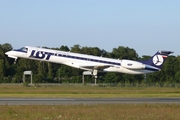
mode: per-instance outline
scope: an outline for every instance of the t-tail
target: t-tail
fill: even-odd
[[[165,61],[169,54],[173,53],[175,53],[171,51],[167,51],[159,50],[160,51],[156,51],[158,52],[148,60],[144,61],[140,61],[145,64],[146,64],[146,69],[147,67],[151,68],[151,66],[157,68],[157,71],[159,69],[160,70]]]

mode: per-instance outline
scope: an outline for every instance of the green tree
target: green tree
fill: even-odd
[[[70,51],[70,49],[66,46],[64,46],[62,45],[59,50],[66,51]]]
[[[72,52],[81,53],[81,47],[78,43],[76,46],[75,44],[72,48],[71,46],[71,50]]]
[[[4,44],[0,44],[0,76],[3,77],[8,75],[8,70],[10,67],[10,65],[11,61],[7,61],[10,59],[5,55],[6,52],[12,50],[12,46],[10,44],[6,43]]]
[[[113,73],[106,73],[104,77],[104,82],[107,83],[116,83],[116,84],[120,82],[123,78],[122,79],[122,74],[118,73],[111,72]]]
[[[113,50],[111,54],[112,59],[113,58],[122,59],[137,60],[138,59],[138,55],[134,49],[127,47],[120,46],[117,48],[113,48]]]

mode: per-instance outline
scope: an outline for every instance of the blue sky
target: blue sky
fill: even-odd
[[[67,45],[69,48],[76,44],[81,46],[96,47],[106,50],[107,52],[111,52],[113,48],[118,48],[118,45],[135,49],[139,56],[146,55],[152,55],[158,50],[168,50],[175,51],[174,56],[180,55],[180,1],[178,0],[2,0],[0,3],[0,44],[9,43],[15,48],[19,48],[26,45],[35,46],[58,47],[62,45]]]

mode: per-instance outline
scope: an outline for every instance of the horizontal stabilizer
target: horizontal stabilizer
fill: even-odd
[[[164,55],[168,55],[174,53],[173,51],[167,51],[162,50],[158,51],[160,54]]]

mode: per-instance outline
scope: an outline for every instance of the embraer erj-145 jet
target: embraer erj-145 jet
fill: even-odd
[[[95,56],[83,54],[68,52],[54,50],[35,47],[26,46],[22,48],[10,51],[4,53],[10,57],[15,59],[15,62],[18,57],[20,58],[24,58],[36,60],[58,63],[62,64],[81,69],[89,71],[91,71],[92,75],[97,76],[98,71],[105,72],[117,72],[131,74],[143,74],[155,72],[160,70],[165,60],[169,54],[174,53],[171,51],[157,51],[157,53],[148,60],[142,61],[136,61],[123,59],[121,60]]]

